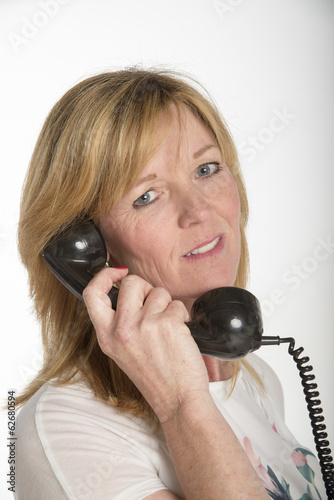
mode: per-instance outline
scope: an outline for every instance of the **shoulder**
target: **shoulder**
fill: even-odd
[[[47,498],[50,500],[62,500],[69,499],[61,484],[57,479],[57,475],[48,461],[44,447],[39,437],[39,431],[36,422],[36,409],[48,386],[46,384],[36,393],[30,399],[20,410],[18,414],[16,435],[18,444],[16,462],[17,476],[16,489],[18,497],[26,500],[30,500],[34,498]],[[52,485],[52,489],[48,489],[48,485]]]
[[[99,437],[111,436],[116,434],[130,441],[140,440],[141,435],[152,435],[152,428],[142,420],[121,412],[97,398],[89,388],[83,383],[74,383],[70,385],[55,385],[49,382],[41,388],[21,410],[20,420],[34,420],[41,440],[46,439],[53,435],[64,436],[64,445],[66,445],[66,437],[70,432],[72,441],[78,435],[81,439],[85,433],[88,440],[93,434],[95,441]]]
[[[112,495],[132,487],[134,491],[142,491],[144,496],[164,488],[156,472],[160,462],[160,443],[149,425],[141,420],[122,413],[96,398],[90,389],[83,384],[76,384],[65,386],[57,386],[49,383],[43,386],[28,402],[19,413],[18,419],[20,454],[18,467],[21,479],[18,490],[22,492],[28,487],[31,491],[30,496],[21,498],[48,498],[48,500],[62,500],[68,498],[79,498],[86,493],[91,495],[84,498],[103,498],[107,491]],[[130,500],[132,494],[128,491]]]

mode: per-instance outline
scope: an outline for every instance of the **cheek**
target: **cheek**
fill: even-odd
[[[231,173],[230,175],[229,183],[230,199],[230,203],[234,210],[239,211],[240,209],[240,201],[238,189],[237,185]]]
[[[139,223],[135,224],[128,224],[126,223],[121,226],[117,224],[111,224],[103,231],[105,236],[106,245],[111,257],[111,261],[114,266],[123,265],[128,267],[130,272],[141,275],[144,270],[145,265],[145,261],[153,259],[158,245],[157,240],[151,232],[148,225]],[[122,226],[122,230],[118,229]]]
[[[216,208],[217,212],[226,220],[233,229],[239,228],[240,212],[240,200],[237,186],[232,175],[229,173],[228,177],[222,187],[217,185],[214,189]]]
[[[101,218],[99,225],[106,244],[107,250],[110,255],[111,264],[114,266],[125,265],[124,255],[126,250],[131,242],[129,236],[131,233],[124,222],[123,218],[114,213],[113,213]]]
[[[122,233],[113,233],[111,237],[109,233],[109,235],[106,239],[106,245],[111,257],[111,261],[113,265],[123,265],[131,268],[131,261],[130,257],[134,255],[134,251],[136,247],[134,235],[125,231],[120,232]]]
[[[231,198],[228,212],[227,216],[229,221],[229,223],[235,233],[235,235],[238,257],[238,263],[240,258],[241,246],[241,240],[240,219],[241,213],[240,204],[240,200],[238,192],[236,185],[235,186],[235,190],[233,195]]]

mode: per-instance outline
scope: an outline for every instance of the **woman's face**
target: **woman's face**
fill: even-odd
[[[127,192],[112,212],[101,218],[100,225],[113,266],[127,266],[130,273],[139,275],[154,286],[161,286],[167,289],[173,298],[182,300],[189,308],[195,299],[208,290],[222,286],[232,286],[235,280],[240,256],[240,232],[239,227],[240,205],[236,184],[211,133],[189,110],[181,113],[181,124],[176,111],[168,132],[153,158],[147,164],[134,187]],[[164,122],[161,121],[157,134],[157,144],[162,135]]]

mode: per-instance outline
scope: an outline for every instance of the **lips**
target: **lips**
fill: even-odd
[[[183,258],[188,257],[199,254],[204,254],[209,252],[213,250],[218,244],[221,240],[221,236],[219,236],[215,238],[215,239],[208,242],[205,242],[199,246],[198,246],[185,255],[184,254]]]

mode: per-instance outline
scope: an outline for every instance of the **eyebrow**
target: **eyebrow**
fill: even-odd
[[[219,149],[217,145],[213,144],[209,144],[204,146],[197,151],[193,154],[193,159],[197,159],[204,154],[204,153],[213,148],[217,148]],[[139,178],[135,185],[137,187],[142,184],[149,181],[154,180],[157,178],[157,174],[153,173],[141,178]]]
[[[153,173],[139,179],[138,180],[135,185],[136,187],[148,181],[153,180],[157,178],[157,174]]]
[[[218,148],[218,146],[214,144],[208,144],[199,149],[198,151],[193,154],[193,158],[196,159],[203,155],[204,153],[210,149],[214,148]]]

